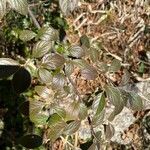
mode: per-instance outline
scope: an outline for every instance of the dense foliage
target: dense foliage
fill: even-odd
[[[58,139],[67,140],[72,142],[66,142],[66,149],[78,147],[68,143],[74,143],[76,134],[83,120],[87,120],[91,129],[92,138],[90,143],[87,149],[91,150],[96,149],[100,149],[101,145],[107,145],[106,141],[110,140],[114,133],[114,129],[111,122],[122,110],[125,106],[137,111],[142,110],[143,106],[143,99],[137,94],[123,87],[130,81],[130,74],[127,67],[123,65],[123,61],[116,58],[110,58],[110,64],[104,62],[103,57],[107,57],[101,47],[101,43],[97,42],[91,43],[90,39],[85,34],[80,37],[78,45],[67,41],[65,31],[68,27],[65,17],[69,15],[78,5],[78,0],[59,0],[59,4],[54,0],[53,4],[56,8],[52,11],[49,7],[53,2],[47,1],[36,1],[39,5],[37,9],[28,4],[27,0],[0,0],[0,19],[3,24],[0,29],[0,44],[0,101],[2,104],[2,112],[0,112],[1,122],[1,134],[0,143],[4,149],[8,148],[12,149],[23,149],[23,147],[31,149],[45,149],[50,142],[50,145]],[[103,78],[106,82],[96,89],[90,97],[86,101],[80,94],[73,79],[73,74],[78,67],[82,78],[89,80],[94,80],[97,78]],[[112,81],[107,74],[114,74],[122,69],[124,73],[122,80],[119,84]],[[107,107],[110,103],[114,106],[112,112],[104,122]],[[96,127],[101,125],[106,130],[103,134],[101,130],[95,131]],[[42,12],[43,18],[39,18],[37,14]]]

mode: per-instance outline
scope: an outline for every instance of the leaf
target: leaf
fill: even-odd
[[[0,0],[0,21],[6,13],[6,0]]]
[[[88,80],[94,80],[97,76],[98,74],[96,70],[93,66],[87,66],[85,69],[81,70],[81,76]]]
[[[40,136],[33,134],[28,134],[24,136],[19,139],[19,144],[20,144],[25,147],[31,149],[33,149],[39,147],[41,144],[42,146],[42,138]]]
[[[98,150],[97,146],[94,142],[88,149],[89,150]]]
[[[62,89],[64,86],[66,82],[66,79],[64,75],[60,73],[53,76],[53,78],[52,83],[54,88],[58,89]]]
[[[43,98],[43,99],[47,99],[55,97],[54,96],[54,92],[50,89],[45,86],[37,86],[36,85],[35,90],[39,96]]]
[[[38,70],[38,74],[37,72],[39,80],[44,83],[46,84],[50,84],[52,81],[52,77],[51,72],[46,69],[42,68],[39,68]]]
[[[72,61],[75,65],[82,69],[86,68],[86,67],[90,65],[84,60],[82,59],[76,59]]]
[[[124,86],[125,85],[129,82],[130,78],[130,74],[125,68],[124,73],[122,77],[122,80],[120,84],[120,85]]]
[[[80,120],[82,120],[86,118],[87,116],[88,110],[86,106],[84,105],[86,104],[80,103],[79,106],[79,114],[78,115]]]
[[[107,86],[105,90],[106,92],[106,94],[109,100],[115,107],[114,111],[112,113],[109,118],[110,121],[112,121],[116,115],[120,113],[125,105],[126,103],[125,99],[124,99],[120,90],[114,87],[108,86]]]
[[[11,8],[24,15],[27,15],[28,11],[28,5],[27,0],[8,0],[6,1],[10,4]]]
[[[54,114],[50,116],[48,123],[49,126],[53,126],[57,124],[58,123],[63,121],[61,116],[60,116],[56,113],[54,113]]]
[[[19,33],[19,37],[22,41],[27,42],[25,41],[30,41],[32,39],[36,36],[36,33],[32,31],[28,30],[24,30]]]
[[[93,103],[92,106],[92,108],[95,112],[96,110],[96,115],[99,115],[102,111],[104,108],[106,104],[104,92],[100,93],[97,97],[96,95],[96,98]]]
[[[66,75],[71,75],[72,74],[74,70],[74,66],[72,62],[71,61],[67,61],[69,62],[66,62],[65,67],[65,71]]]
[[[98,63],[97,64],[98,71],[99,70],[103,72],[107,72],[108,71],[108,67],[106,63],[102,62]]]
[[[65,109],[58,106],[56,106],[53,108],[55,113],[57,113],[60,117],[65,118],[66,117],[66,113]]]
[[[43,61],[43,65],[48,69],[57,69],[59,67],[63,66],[65,62],[65,59],[62,55],[58,54],[51,54],[53,55],[48,55],[45,57],[44,57],[42,61]]]
[[[121,66],[121,64],[119,60],[115,59],[112,61],[110,68],[109,66],[109,72],[118,72],[116,71],[120,70]]]
[[[138,111],[142,110],[143,108],[143,100],[142,99],[138,94],[130,92],[129,95],[130,93],[129,102],[130,106],[133,110]]]
[[[71,123],[67,124],[67,125],[64,129],[63,133],[67,135],[70,135],[74,133],[79,129],[81,122],[77,120],[73,121]]]
[[[86,46],[84,47],[90,48],[90,43],[89,39],[86,35],[82,35],[80,38],[80,43],[82,46]]]
[[[49,116],[41,113],[40,111],[37,115],[32,115],[32,117],[30,117],[31,121],[36,125],[38,126],[41,125],[46,125],[47,123],[48,118]]]
[[[64,14],[65,15],[69,15],[69,13],[73,11],[78,5],[78,0],[59,0],[59,4],[60,8]]]
[[[94,115],[92,119],[92,124],[94,128],[102,124],[104,119],[105,112],[104,108],[100,114],[98,114]]]
[[[66,123],[63,121],[58,122],[57,124],[50,126],[49,127],[47,132],[47,136],[50,140],[55,141],[62,133],[63,135],[63,131],[66,126]]]
[[[13,66],[19,66],[19,63],[16,61],[10,58],[0,58],[0,66],[10,66],[8,65]]]
[[[14,89],[15,92],[18,93],[18,94],[23,92],[28,89],[31,83],[31,76],[29,72],[24,68],[20,68],[14,75],[12,81],[12,85]]]
[[[37,42],[35,46],[33,48],[33,54],[32,52],[33,57],[38,58],[42,57],[43,56],[47,53],[49,53],[47,52],[51,49],[52,43],[50,42],[44,41],[40,41],[38,42]]]
[[[71,56],[76,58],[80,58],[84,56],[85,54],[85,52],[82,48],[82,47],[74,45],[75,46],[71,46],[68,51],[69,51]]]
[[[96,48],[90,48],[89,50],[89,54],[92,61],[93,62],[97,62],[99,58],[100,53],[99,52]]]
[[[58,41],[59,37],[59,35],[58,31],[51,27],[44,27],[40,29],[38,35],[42,41],[48,41],[46,42],[50,41],[48,42],[53,41]]]
[[[106,139],[109,140],[112,138],[115,132],[115,130],[113,126],[109,123],[108,125],[104,125],[104,130]]]

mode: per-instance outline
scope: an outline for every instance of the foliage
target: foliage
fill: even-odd
[[[11,43],[17,43],[22,44],[26,52],[26,56],[19,55],[15,60],[15,57],[10,55],[4,58],[0,58],[0,82],[7,81],[10,83],[9,87],[11,90],[8,100],[11,102],[4,102],[7,103],[13,103],[11,109],[17,109],[16,113],[22,121],[25,127],[22,126],[22,133],[12,138],[9,147],[21,148],[20,145],[27,148],[36,148],[40,146],[48,140],[54,142],[57,138],[70,136],[75,134],[79,129],[83,120],[88,120],[91,128],[91,133],[93,137],[93,143],[89,149],[97,148],[98,149],[101,142],[101,132],[95,133],[94,129],[98,126],[102,125],[105,131],[105,137],[108,141],[114,135],[114,129],[110,122],[122,111],[123,107],[128,107],[134,110],[141,110],[143,107],[143,99],[138,95],[130,91],[124,90],[123,85],[127,84],[130,77],[126,69],[118,59],[110,59],[111,63],[108,64],[102,61],[98,56],[101,50],[97,45],[97,43],[92,44],[89,38],[85,35],[81,36],[79,44],[70,43],[61,38],[61,24],[63,20],[61,17],[57,18],[61,23],[56,29],[54,25],[44,24],[41,28],[26,1],[27,0],[0,0],[0,17],[2,20],[9,19],[9,11],[14,10],[23,15],[30,15],[30,17],[23,19],[30,24],[32,23],[27,19],[31,18],[36,27],[32,27],[32,25],[23,26],[23,25],[11,29]],[[75,69],[75,68],[79,68],[83,78],[87,80],[94,80],[101,74],[107,81],[105,85],[101,87],[92,101],[92,104],[89,106],[84,102],[71,76]],[[78,6],[78,0],[69,1],[65,0],[59,0],[59,4],[63,15],[68,15]],[[106,75],[110,74],[114,74],[120,70],[124,68],[125,72],[121,83],[119,86],[115,85],[111,79]],[[105,113],[107,103],[111,103],[114,107],[113,111],[107,119],[109,123],[105,124],[104,119],[106,115]],[[16,101],[19,101],[23,96],[23,100],[19,102],[19,106],[15,106]],[[67,100],[68,101],[64,105],[59,103]],[[89,110],[94,110],[92,115]],[[5,38],[10,37],[8,34]],[[91,59],[89,62],[87,58]],[[6,93],[6,99],[7,97],[7,91]]]

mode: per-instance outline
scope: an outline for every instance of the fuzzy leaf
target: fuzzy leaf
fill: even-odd
[[[24,30],[19,33],[19,37],[21,40],[27,42],[25,41],[30,41],[32,39],[36,36],[36,33],[32,31],[28,30]]]
[[[51,48],[51,44],[52,46],[51,42],[44,41],[41,41],[37,42],[35,46],[33,48],[33,54],[32,52],[33,57],[38,58],[44,56]]]
[[[69,13],[71,13],[78,5],[78,0],[59,0],[59,5],[61,9],[64,14],[65,15],[69,15]]]
[[[70,61],[68,62],[66,62],[65,67],[65,71],[66,75],[71,75],[72,74],[74,70],[74,66],[72,62]]]
[[[64,130],[63,133],[67,135],[70,135],[74,133],[79,129],[81,122],[77,120],[73,121],[71,123],[67,124],[67,125]]]
[[[43,41],[56,41],[60,38],[59,37],[58,31],[51,27],[44,27],[40,29],[38,34],[39,38]]]
[[[64,75],[59,73],[59,74],[54,75],[53,78],[52,83],[54,88],[58,89],[62,89],[64,86],[66,82],[66,79]]]
[[[97,76],[98,74],[96,70],[93,66],[88,66],[82,70],[81,71],[81,75],[88,80],[94,80]]]
[[[69,49],[70,54],[72,57],[79,58],[83,57],[85,55],[85,51],[81,48],[83,47],[78,46],[74,45],[76,46],[71,46]]]
[[[47,71],[49,70],[43,68],[39,68],[38,73],[38,77],[40,81],[46,84],[50,84],[52,81],[52,76],[50,72],[51,71]]]
[[[121,68],[121,64],[119,60],[115,59],[112,61],[110,68],[109,66],[109,72],[116,72]]]
[[[27,0],[8,0],[6,1],[10,4],[11,8],[24,15],[26,15],[28,12],[28,5]]]
[[[53,55],[49,55],[43,58],[43,62],[44,66],[48,69],[57,69],[59,67],[63,66],[65,62],[65,58],[59,54],[51,54]]]

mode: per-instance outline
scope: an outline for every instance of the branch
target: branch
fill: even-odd
[[[35,26],[39,29],[41,28],[40,25],[32,12],[28,6],[28,11],[29,15],[31,18]]]

